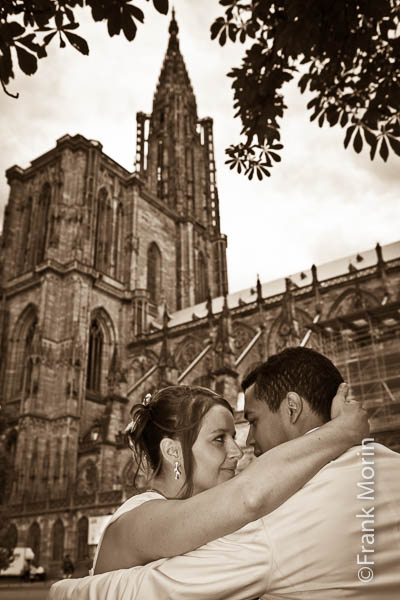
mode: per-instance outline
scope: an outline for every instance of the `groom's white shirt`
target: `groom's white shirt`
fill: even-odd
[[[354,598],[360,600],[398,600],[400,589],[400,455],[379,444],[374,444],[367,447],[356,446],[325,467],[300,490],[270,515],[252,523],[232,534],[214,541],[187,554],[138,568],[108,573],[84,580],[96,600],[154,600],[248,600],[259,596],[321,600],[335,600],[343,598]],[[56,600],[86,600],[83,585],[73,593],[51,596]],[[361,582],[372,575],[372,581]],[[113,595],[103,593],[106,587]]]

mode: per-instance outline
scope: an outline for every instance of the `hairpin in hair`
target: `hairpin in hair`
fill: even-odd
[[[133,432],[136,426],[136,424],[138,420],[139,415],[135,416],[137,417],[131,419],[130,423],[128,424],[124,430],[124,434],[127,434]]]
[[[147,393],[142,402],[142,403],[144,406],[148,406],[150,402],[152,397],[151,393]]]

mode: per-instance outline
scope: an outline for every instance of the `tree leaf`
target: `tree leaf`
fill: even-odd
[[[55,22],[57,29],[62,29],[62,26],[64,14],[61,10],[58,10],[55,14]]]
[[[355,129],[356,127],[357,126],[353,125],[347,128],[346,134],[344,142],[344,146],[346,149],[348,145]]]
[[[354,150],[358,153],[360,153],[362,149],[363,144],[362,137],[360,132],[360,128],[358,128],[356,134],[354,138],[353,144]]]
[[[133,20],[128,13],[127,15],[125,10],[124,12],[122,22],[122,26],[124,33],[125,36],[128,41],[132,41],[135,37],[137,30],[137,28]]]
[[[307,109],[309,109],[311,108],[318,103],[318,97],[313,97],[307,104]]]
[[[169,7],[169,3],[168,0],[153,0],[154,7],[155,7],[157,11],[161,13],[166,15],[168,12]]]
[[[389,135],[388,137],[390,145],[395,153],[399,156],[400,156],[400,140],[397,139],[392,136]]]
[[[1,36],[6,42],[21,35],[25,32],[25,28],[21,26],[18,22],[14,21],[0,25]]]
[[[89,48],[87,43],[85,39],[79,36],[68,31],[64,31],[65,35],[67,38],[69,42],[74,48],[80,52],[85,55],[89,55]]]
[[[366,141],[371,148],[375,145],[376,145],[377,141],[376,135],[374,135],[370,129],[368,127],[364,126],[364,134]]]
[[[215,39],[218,35],[221,29],[224,25],[224,18],[220,17],[213,23],[212,24],[210,29],[211,33],[211,40]]]
[[[371,162],[374,159],[377,147],[378,142],[376,139],[375,142],[372,146],[371,144],[370,156]]]
[[[385,138],[382,138],[382,141],[379,152],[382,159],[386,162],[389,152],[387,143]]]
[[[348,116],[346,111],[343,111],[342,114],[340,121],[340,123],[341,127],[345,127],[348,121]]]
[[[107,23],[109,35],[111,37],[115,35],[119,35],[120,32],[122,27],[122,22],[121,15],[119,11],[118,7],[113,7],[113,11],[110,14],[108,18],[108,23]]]
[[[298,85],[302,94],[305,91],[309,82],[309,73],[305,73],[300,79],[298,83]]]
[[[106,15],[105,16],[105,11],[104,6],[97,2],[91,4],[92,16],[94,21],[100,21],[104,19]]]
[[[43,40],[45,45],[48,45],[51,40],[56,34],[58,32],[54,31],[53,32],[45,36]]]
[[[143,11],[139,8],[133,5],[128,4],[127,6],[126,4],[125,10],[129,11],[135,19],[139,21],[140,23],[144,23],[144,15]]]
[[[337,123],[339,119],[339,113],[338,109],[334,106],[330,106],[326,111],[326,117],[329,124],[332,127],[337,124]]]
[[[79,23],[75,22],[72,22],[68,24],[65,24],[62,28],[63,31],[68,30],[73,30],[78,28],[79,27]]]
[[[233,43],[234,41],[235,43],[237,32],[237,27],[234,25],[233,24],[229,24],[228,31],[229,37]]]
[[[279,154],[270,151],[269,153],[268,151],[268,155],[273,158],[276,162],[280,162],[281,160],[281,156]]]
[[[37,69],[37,58],[32,54],[19,45],[15,44],[15,48],[17,53],[18,61],[20,67],[23,72],[28,75],[31,75],[35,73]]]
[[[2,56],[0,55],[0,80],[6,84],[9,82],[10,78],[14,77],[12,66],[12,60],[11,55],[10,48],[6,47],[3,52]]]
[[[66,7],[65,8],[65,12],[70,22],[73,23],[74,21],[74,14],[72,10],[70,8]]]

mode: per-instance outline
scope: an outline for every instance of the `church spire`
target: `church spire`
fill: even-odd
[[[172,37],[173,35],[177,36],[179,29],[175,16],[175,9],[176,8],[172,7],[172,16],[171,21],[169,27],[169,33],[170,33]]]
[[[169,27],[169,39],[167,48],[153,101],[153,112],[157,105],[165,101],[165,97],[178,92],[183,93],[187,97],[189,97],[197,120],[197,113],[196,102],[193,90],[184,60],[180,50],[179,39],[178,35],[179,31],[179,27],[176,18],[174,9],[172,9],[172,15]]]
[[[199,119],[194,92],[180,48],[178,23],[173,10],[170,23],[167,47],[154,96],[151,116],[138,112],[137,119],[138,124],[137,137],[136,171],[146,186],[146,190],[157,202],[158,206],[176,219],[175,237],[176,263],[177,309],[206,300],[208,288],[213,298],[227,291],[226,262],[226,237],[220,234],[219,206],[214,155],[212,118]]]

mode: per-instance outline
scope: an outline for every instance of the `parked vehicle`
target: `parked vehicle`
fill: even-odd
[[[35,556],[31,548],[29,547],[15,547],[13,553],[13,558],[9,564],[8,568],[0,571],[0,576],[5,577],[20,577],[24,580],[29,581],[40,580],[44,580],[46,576],[45,569],[41,566],[35,566],[33,563]]]
[[[36,566],[32,564],[30,566],[29,579],[30,581],[34,581],[38,580],[40,581],[44,581],[46,577],[46,574],[44,569],[43,566],[34,567]]]

